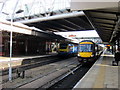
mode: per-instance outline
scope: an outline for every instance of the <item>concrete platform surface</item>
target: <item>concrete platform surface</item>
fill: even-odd
[[[11,60],[15,61],[18,60],[28,59],[37,58],[46,57],[50,56],[54,55],[52,56],[57,55],[57,53],[51,53],[46,55],[42,55],[30,56],[24,56],[12,57]],[[6,57],[0,56],[0,62],[10,61],[8,60],[10,60],[10,57]]]
[[[73,89],[80,88],[93,88],[91,89],[97,88],[101,88],[105,89],[110,88],[108,89],[113,89],[117,90],[115,89],[120,89],[120,84],[119,82],[120,78],[119,74],[120,74],[119,68],[120,70],[120,63],[119,66],[112,66],[112,62],[114,59],[114,55],[113,55],[109,52],[105,51],[101,56],[91,68],[81,80],[75,85]]]
[[[13,67],[22,65],[22,62],[25,60],[30,60],[36,58],[40,58],[45,57],[54,56],[58,54],[56,53],[51,53],[47,55],[43,55],[31,56],[24,56],[12,57],[11,60],[11,66]],[[9,67],[10,59],[10,57],[0,57],[0,70],[4,69]]]

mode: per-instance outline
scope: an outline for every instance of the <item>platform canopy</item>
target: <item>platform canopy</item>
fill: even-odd
[[[30,1],[26,0],[6,0],[6,2],[5,3],[1,3],[1,7],[2,17],[3,19],[3,17],[10,21],[11,19],[11,13],[12,11],[14,15],[13,20],[15,22],[19,22],[25,24],[29,26],[33,26],[40,29],[44,31],[51,32],[59,32],[72,31],[89,30],[93,30],[93,28],[86,17],[85,16],[84,12],[80,11],[82,10],[76,11],[71,11],[70,8],[71,4],[71,0],[28,0]]]
[[[10,21],[12,17],[14,22],[19,22],[27,25],[33,27],[33,26],[41,30],[48,32],[59,32],[74,31],[93,30],[93,29],[96,30],[103,42],[114,42],[119,35],[120,25],[120,19],[119,4],[119,0],[109,0],[105,1],[97,0],[73,0],[28,0],[1,0],[0,4],[0,8],[1,12],[0,11],[1,17],[2,18],[4,18]]]
[[[71,9],[74,10],[83,10],[86,16],[88,17],[94,28],[98,33],[101,38],[104,42],[114,42],[116,40],[120,33],[120,4],[119,0],[92,0],[90,1],[86,0],[82,1],[84,0],[72,0],[71,5]]]

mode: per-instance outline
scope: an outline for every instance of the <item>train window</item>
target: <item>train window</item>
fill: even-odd
[[[71,51],[73,51],[73,46],[69,46],[68,49]]]
[[[92,49],[92,44],[81,44],[79,50],[81,52],[92,52],[93,48]]]
[[[60,44],[60,49],[66,49],[67,48],[67,44]]]

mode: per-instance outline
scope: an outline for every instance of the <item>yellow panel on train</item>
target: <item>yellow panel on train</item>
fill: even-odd
[[[93,52],[81,52],[78,54],[82,57],[91,57],[92,53]]]
[[[93,44],[93,42],[80,42],[80,44]]]
[[[59,51],[66,52],[68,52],[68,49],[59,49]]]

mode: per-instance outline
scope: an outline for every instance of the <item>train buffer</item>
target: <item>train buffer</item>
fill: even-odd
[[[23,79],[25,76],[25,69],[21,67],[17,67],[19,68],[16,68],[16,73],[18,78],[21,77]]]

